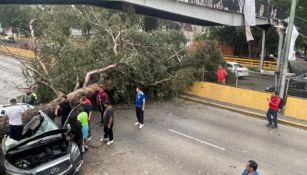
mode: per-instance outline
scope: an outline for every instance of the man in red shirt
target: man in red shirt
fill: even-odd
[[[97,91],[96,94],[96,104],[100,112],[101,116],[101,122],[103,125],[103,117],[105,109],[104,104],[104,103],[109,101],[108,94],[105,92],[103,87],[101,86],[100,86]]]
[[[227,71],[225,69],[224,70],[220,64],[219,67],[216,73],[217,77],[217,79],[218,83],[225,84],[225,80],[228,75]]]
[[[278,127],[277,122],[277,112],[278,114],[279,105],[281,101],[281,99],[279,97],[278,92],[274,91],[270,99],[268,97],[267,99],[269,104],[269,108],[267,112],[267,116],[266,114],[269,123],[265,126],[269,127],[276,128]]]

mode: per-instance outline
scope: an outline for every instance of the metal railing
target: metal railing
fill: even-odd
[[[258,68],[260,67],[260,60],[250,59],[246,58],[242,58],[227,56],[225,56],[224,59],[225,61],[230,62],[236,62],[242,65],[247,67]],[[268,70],[275,71],[277,68],[277,63],[274,61],[264,61],[263,66],[264,70]]]
[[[245,0],[176,0],[176,1],[181,3],[185,3],[212,8],[238,13],[243,13],[243,9],[245,2]],[[273,8],[273,5],[269,4],[268,5],[268,0],[255,0],[256,6],[256,13],[257,17],[263,17],[273,19],[277,19],[280,13],[278,9]]]

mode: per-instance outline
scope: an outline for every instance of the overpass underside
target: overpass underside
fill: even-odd
[[[195,5],[174,0],[1,0],[0,4],[62,4],[60,5],[78,4],[93,5],[116,10],[127,11],[142,15],[150,16],[165,19],[181,22],[204,26],[217,26],[221,25],[234,26],[244,26],[244,19],[242,14],[234,12],[203,6]],[[257,26],[270,26],[271,24],[269,19],[265,18],[257,18]]]

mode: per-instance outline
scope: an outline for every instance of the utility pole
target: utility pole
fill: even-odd
[[[265,54],[266,40],[266,29],[263,29],[262,38],[261,54],[260,67],[259,67],[261,74],[263,71],[263,66]]]
[[[281,82],[279,95],[283,100],[285,96],[286,85],[286,81],[288,70],[288,58],[289,56],[291,39],[294,26],[295,13],[297,4],[297,0],[292,0],[291,10],[289,20],[287,32],[286,36],[286,40],[283,53],[283,60],[281,76]]]

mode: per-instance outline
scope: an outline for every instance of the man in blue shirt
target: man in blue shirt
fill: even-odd
[[[258,166],[258,165],[255,161],[251,160],[249,160],[246,166],[246,168],[242,174],[243,175],[261,175],[257,172]]]
[[[145,96],[140,87],[137,87],[136,90],[137,94],[136,95],[135,101],[136,111],[136,115],[138,120],[135,124],[136,126],[139,125],[140,130],[144,125],[144,118],[145,102]]]

